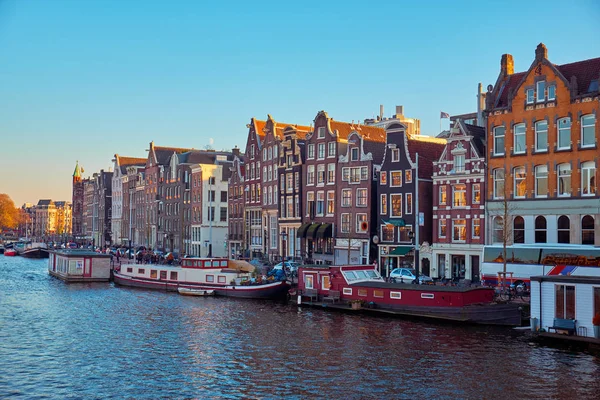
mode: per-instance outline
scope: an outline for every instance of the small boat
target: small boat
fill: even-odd
[[[12,249],[5,249],[4,254],[4,256],[10,257],[14,256],[18,255],[17,254],[16,250]]]
[[[214,295],[214,290],[197,289],[193,288],[182,287],[178,288],[178,293],[182,295],[193,296],[210,296]]]

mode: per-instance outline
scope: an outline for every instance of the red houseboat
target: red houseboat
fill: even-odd
[[[494,289],[485,287],[457,287],[395,283],[385,282],[373,265],[333,266],[300,266],[298,276],[298,302],[302,304],[317,305],[345,309],[360,309],[368,312],[411,316],[480,324],[517,326],[521,324],[521,309],[518,304],[498,304],[493,301]]]

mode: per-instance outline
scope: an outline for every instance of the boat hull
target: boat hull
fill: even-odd
[[[4,256],[11,257],[13,257],[17,255],[17,252],[15,250],[11,249],[6,249],[4,253]]]
[[[190,296],[210,296],[214,295],[214,290],[193,289],[179,287],[177,292],[181,295]]]
[[[31,249],[28,249],[24,251],[21,255],[24,257],[31,258],[48,258],[49,254],[47,249],[39,248],[35,248]]]
[[[178,292],[178,288],[183,288],[201,290],[213,290],[216,296],[232,297],[254,299],[278,299],[285,298],[290,287],[288,283],[284,281],[275,282],[261,285],[228,285],[224,286],[192,283],[188,282],[182,283],[175,281],[162,281],[128,276],[115,271],[114,274],[114,282],[119,285],[139,288]]]

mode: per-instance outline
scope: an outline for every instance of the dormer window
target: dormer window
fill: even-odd
[[[536,84],[536,90],[537,94],[536,98],[537,102],[543,102],[545,99],[545,81],[538,81]]]
[[[527,104],[533,104],[534,102],[534,89],[527,89],[526,92],[526,98]]]

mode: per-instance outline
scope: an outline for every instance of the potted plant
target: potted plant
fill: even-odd
[[[600,312],[597,312],[594,316],[592,320],[592,322],[594,330],[594,336],[596,339],[600,339]]]

